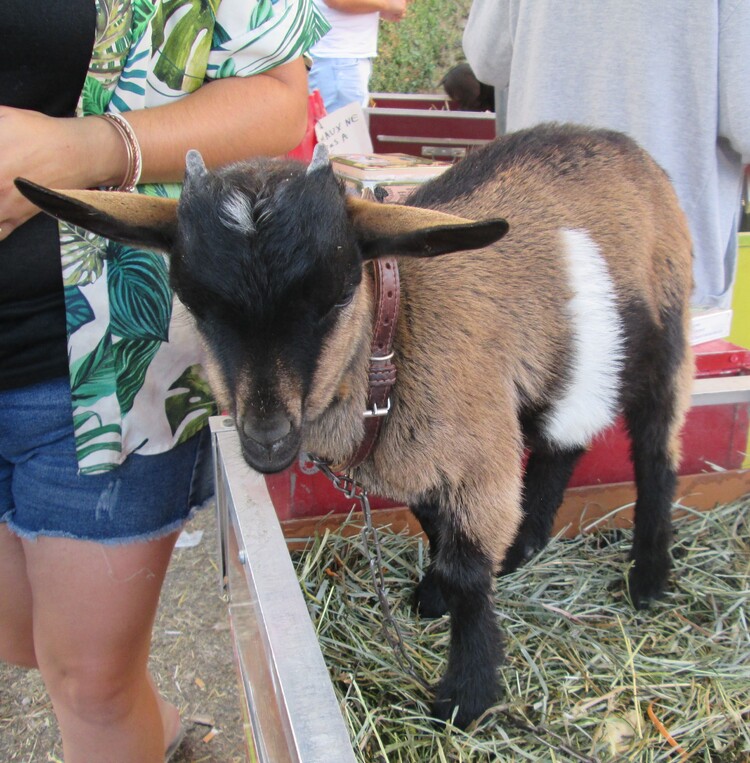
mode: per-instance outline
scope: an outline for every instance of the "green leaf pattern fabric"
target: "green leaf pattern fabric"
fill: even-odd
[[[83,474],[104,472],[117,466],[131,453],[153,454],[165,451],[202,429],[215,407],[201,370],[202,351],[191,319],[171,292],[165,255],[112,242],[61,222],[60,227],[62,268],[65,287],[72,398],[79,468]],[[95,44],[89,70],[78,104],[78,115],[120,112],[162,105],[196,90],[206,80],[261,73],[305,53],[329,28],[311,0],[96,0],[97,16]],[[139,186],[140,193],[176,198],[181,190],[177,184]]]

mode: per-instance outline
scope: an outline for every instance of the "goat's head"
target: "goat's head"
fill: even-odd
[[[276,472],[288,466],[297,456],[307,425],[320,415],[336,396],[341,379],[360,348],[356,340],[369,319],[361,298],[362,262],[381,255],[431,256],[486,246],[505,235],[509,225],[501,218],[478,223],[431,210],[369,202],[347,196],[333,173],[326,151],[320,146],[307,170],[301,163],[266,159],[233,165],[216,172],[207,170],[198,152],[189,152],[183,193],[179,201],[142,195],[94,191],[52,191],[18,178],[17,188],[40,208],[54,216],[113,239],[163,250],[171,255],[171,281],[177,295],[194,316],[210,357],[209,375],[215,394],[235,418],[246,461],[260,472]]]

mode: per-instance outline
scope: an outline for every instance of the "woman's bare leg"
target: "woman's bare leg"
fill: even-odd
[[[32,668],[37,666],[33,640],[32,623],[32,605],[31,590],[26,570],[26,560],[21,541],[18,537],[10,531],[5,523],[0,523],[0,611],[0,660],[19,666]]]
[[[61,729],[65,763],[155,763],[163,761],[164,752],[171,739],[165,740],[166,729],[176,724],[176,710],[158,697],[147,671],[152,628],[163,581],[178,532],[149,542],[110,546],[71,539],[43,537],[23,543],[33,603],[33,626],[35,654]]]

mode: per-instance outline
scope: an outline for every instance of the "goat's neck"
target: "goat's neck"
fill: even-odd
[[[321,411],[310,423],[305,440],[306,450],[321,458],[336,463],[345,462],[354,453],[362,439],[364,431],[363,413],[366,406],[369,363],[375,311],[372,271],[367,266],[351,308],[351,313],[344,326],[333,336],[324,351],[318,377],[330,378],[316,378],[316,389],[327,388],[324,400],[319,403]],[[338,373],[329,373],[334,367]]]

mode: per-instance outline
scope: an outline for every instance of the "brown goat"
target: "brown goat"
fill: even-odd
[[[289,466],[301,448],[333,463],[347,462],[362,438],[373,315],[373,281],[366,261],[387,254],[399,255],[402,308],[394,339],[397,380],[376,447],[352,475],[370,490],[409,504],[431,542],[431,565],[417,589],[417,607],[427,616],[450,612],[452,637],[447,672],[437,688],[434,714],[466,726],[497,699],[502,643],[491,603],[494,573],[511,570],[544,546],[574,463],[594,437],[622,413],[631,436],[638,495],[629,592],[638,607],[664,592],[669,570],[670,509],[679,454],[678,435],[688,401],[693,369],[687,334],[692,270],[687,224],[665,173],[623,134],[550,124],[500,138],[418,189],[404,206],[380,205],[346,197],[322,150],[308,169],[286,161],[260,160],[210,173],[192,151],[179,204],[142,196],[99,192],[51,192],[20,180],[21,191],[49,213],[116,239],[170,251],[172,285],[195,318],[212,360],[209,369],[214,390],[236,419],[245,458],[256,469],[269,473]]]

